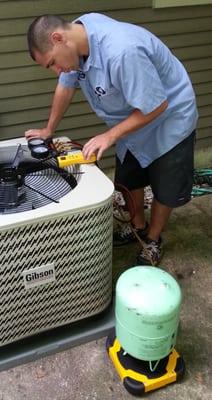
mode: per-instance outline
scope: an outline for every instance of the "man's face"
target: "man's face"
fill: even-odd
[[[61,72],[69,72],[73,70],[79,70],[79,58],[75,44],[69,44],[67,47],[67,43],[60,42],[53,45],[50,50],[48,50],[44,55],[39,52],[35,51],[35,58],[36,62],[46,68],[49,68],[55,72],[59,76]]]

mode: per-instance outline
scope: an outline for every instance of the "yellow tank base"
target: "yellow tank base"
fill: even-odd
[[[139,360],[125,353],[114,334],[108,336],[106,343],[106,347],[110,358],[127,391],[133,395],[137,396],[141,396],[149,392],[160,388],[172,383],[179,381],[183,378],[185,370],[185,365],[182,358],[174,348],[168,356],[160,360],[156,368],[154,369],[155,362],[152,362],[153,372],[150,368],[149,361],[145,361]]]

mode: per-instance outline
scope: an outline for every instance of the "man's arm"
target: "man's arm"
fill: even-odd
[[[102,156],[103,152],[117,142],[120,138],[124,137],[129,134],[134,132],[138,129],[144,127],[155,119],[162,113],[163,113],[168,106],[168,102],[164,101],[161,105],[150,113],[145,115],[139,110],[135,109],[130,116],[120,123],[110,129],[104,133],[97,136],[91,139],[84,145],[83,150],[83,154],[86,159],[90,157],[93,153],[97,154],[98,161]]]
[[[73,97],[76,90],[75,88],[69,88],[62,86],[59,83],[56,88],[53,100],[49,118],[48,123],[46,127],[41,129],[31,129],[25,132],[26,139],[30,139],[35,137],[39,137],[45,139],[52,136],[56,129],[60,121],[67,110]]]

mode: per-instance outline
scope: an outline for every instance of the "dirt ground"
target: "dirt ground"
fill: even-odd
[[[165,254],[161,264],[162,268],[173,275],[180,284],[183,295],[183,302],[181,310],[180,328],[176,348],[183,357],[186,365],[186,373],[182,382],[173,384],[148,394],[147,398],[154,400],[208,400],[212,399],[212,387],[211,383],[212,361],[212,299],[211,290],[212,276],[211,272],[212,266],[212,196],[202,196],[194,199],[187,205],[173,212],[168,226],[163,235],[165,247]],[[133,398],[125,389],[108,357],[105,347],[106,337],[69,349],[5,371],[0,373],[0,400],[116,400],[125,400]],[[123,248],[114,249],[113,262],[113,269],[114,283],[123,271],[133,265],[138,247],[136,243]]]

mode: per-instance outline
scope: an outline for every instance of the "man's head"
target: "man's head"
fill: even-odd
[[[35,19],[29,27],[27,35],[29,51],[32,58],[39,64],[46,68],[50,68],[59,75],[60,73],[78,69],[79,67],[79,57],[80,53],[79,48],[79,41],[80,37],[78,38],[76,30],[72,28],[72,24],[57,16],[51,15],[44,15]]]

